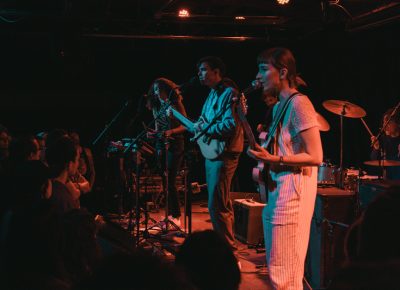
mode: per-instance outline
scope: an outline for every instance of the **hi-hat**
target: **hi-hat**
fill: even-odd
[[[338,115],[343,115],[344,117],[357,118],[361,118],[365,116],[366,115],[366,111],[364,109],[357,105],[351,103],[347,101],[339,100],[328,100],[323,102],[323,107],[329,111]]]
[[[374,166],[380,166],[384,167],[393,166],[400,166],[400,161],[394,160],[368,160],[370,161],[365,161],[364,164]]]
[[[319,130],[322,131],[328,131],[330,130],[330,126],[326,119],[321,115],[317,112],[316,113],[316,118],[319,125]]]

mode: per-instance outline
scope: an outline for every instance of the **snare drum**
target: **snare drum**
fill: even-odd
[[[337,167],[326,163],[325,162],[321,164],[318,169],[318,185],[335,185],[336,183],[336,177]]]

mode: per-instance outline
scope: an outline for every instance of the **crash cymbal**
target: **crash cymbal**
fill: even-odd
[[[317,121],[319,125],[319,130],[322,131],[328,131],[330,130],[330,126],[326,119],[321,115],[317,112],[316,111],[316,115]]]
[[[338,115],[343,115],[344,117],[357,118],[361,118],[365,116],[366,114],[365,110],[359,106],[351,103],[347,101],[339,100],[328,100],[323,102],[323,107],[329,111]]]
[[[392,166],[400,166],[400,161],[394,160],[368,160],[370,161],[365,161],[364,164],[374,166],[381,166],[385,167]]]

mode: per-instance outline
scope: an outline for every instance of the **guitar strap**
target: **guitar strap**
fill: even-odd
[[[270,144],[272,139],[273,139],[278,127],[284,116],[291,101],[294,97],[295,95],[300,94],[299,92],[295,92],[290,95],[283,106],[282,110],[276,115],[269,129],[268,134],[268,138],[264,144],[263,145],[264,148],[268,148]]]

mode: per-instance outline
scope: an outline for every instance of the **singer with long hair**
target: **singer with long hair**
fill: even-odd
[[[270,48],[262,52],[257,58],[258,68],[257,80],[261,82],[264,91],[278,96],[279,101],[273,108],[273,123],[277,123],[277,130],[269,133],[274,134],[269,150],[258,145],[255,150],[248,149],[248,155],[269,165],[268,200],[262,214],[266,252],[266,257],[270,280],[274,289],[297,290],[303,289],[304,264],[309,240],[311,220],[314,209],[317,190],[317,167],[322,161],[322,148],[315,110],[309,98],[297,90],[298,84],[305,84],[297,75],[295,58],[287,48]],[[277,116],[284,116],[277,120]]]
[[[182,102],[182,97],[177,84],[166,78],[157,78],[151,85],[149,89],[146,101],[146,107],[151,110],[155,119],[155,129],[149,129],[149,135],[155,138],[155,142],[158,156],[161,164],[161,168],[168,171],[168,207],[169,219],[173,221],[176,225],[180,226],[180,208],[176,180],[177,174],[182,162],[184,151],[184,138],[183,133],[187,130],[173,117],[168,115],[166,108],[169,104],[175,109],[185,116],[186,116],[185,108]],[[165,153],[165,147],[167,141],[168,143],[168,149]],[[167,168],[164,167],[167,163]]]

